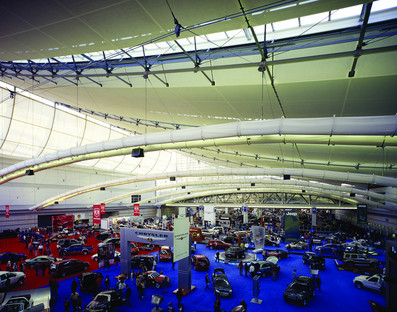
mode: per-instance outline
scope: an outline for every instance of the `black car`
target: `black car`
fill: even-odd
[[[212,276],[212,281],[214,289],[214,293],[216,296],[223,297],[227,298],[232,296],[232,288],[223,268],[215,268],[213,273]]]
[[[109,232],[102,232],[96,235],[96,240],[101,241],[105,240],[106,239],[111,237],[111,233]]]
[[[225,252],[225,257],[227,258],[231,258],[235,259],[240,258],[245,258],[245,254],[244,249],[243,249],[240,247],[229,247]]]
[[[309,264],[309,267],[312,269],[324,270],[325,268],[325,260],[324,256],[320,255],[317,255],[317,254],[313,252],[308,251],[304,253],[302,257],[304,265],[305,264]]]
[[[100,290],[100,286],[103,279],[103,275],[99,272],[85,272],[80,275],[79,280],[80,288],[81,292],[92,292],[96,293]]]
[[[86,306],[85,307],[85,311],[90,312],[103,312],[112,310],[115,307],[121,306],[125,304],[126,299],[124,298],[123,298],[122,294],[115,289],[111,289],[109,290],[103,291],[96,295],[94,299]]]
[[[13,262],[22,261],[26,259],[28,257],[24,254],[20,254],[12,252],[5,252],[0,254],[0,263],[3,264],[7,263],[9,261]]]
[[[252,277],[255,275],[259,275],[262,277],[271,275],[273,271],[279,272],[280,271],[280,267],[279,265],[269,261],[263,260],[259,260],[257,261],[252,261],[249,266],[249,273],[250,271]]]
[[[60,276],[65,277],[65,276],[70,274],[74,274],[80,271],[85,271],[89,269],[89,263],[85,261],[75,260],[77,259],[66,259],[68,260],[63,260],[55,262],[50,265],[49,272],[51,274],[54,276]]]
[[[151,255],[136,255],[131,258],[131,267],[137,269],[141,268],[141,266],[145,266],[147,269],[151,269],[153,267],[153,263],[155,260],[155,256]]]
[[[97,247],[103,246],[101,245],[111,244],[115,246],[116,247],[120,247],[120,238],[116,237],[111,237],[106,239],[97,245],[99,246]]]
[[[311,299],[314,295],[314,291],[316,287],[314,278],[305,276],[298,276],[289,284],[283,295],[285,301],[288,302],[297,303],[301,304],[306,307],[309,299]]]
[[[34,268],[37,266],[42,268],[43,267],[48,267],[54,262],[62,260],[63,259],[46,256],[38,256],[36,257],[31,259],[27,259],[25,262],[26,267],[29,268]]]
[[[233,236],[227,236],[224,238],[223,239],[224,242],[232,244],[237,241],[237,237]]]

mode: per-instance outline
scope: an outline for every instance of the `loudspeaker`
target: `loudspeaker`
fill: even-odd
[[[140,148],[136,148],[138,149],[133,149],[132,152],[132,157],[141,158],[139,157],[144,157],[144,150]]]
[[[283,178],[285,180],[290,180],[290,175],[284,175]]]

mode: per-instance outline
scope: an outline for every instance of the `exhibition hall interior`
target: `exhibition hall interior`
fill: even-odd
[[[1,1],[0,43],[0,311],[154,311],[218,312],[277,311],[396,311],[397,307],[397,61],[397,0],[220,0],[216,1],[148,0],[78,0],[33,1]]]

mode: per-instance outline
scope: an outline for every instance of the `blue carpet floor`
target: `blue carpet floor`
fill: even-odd
[[[211,266],[209,272],[198,272],[191,270],[192,284],[197,288],[182,299],[186,312],[195,311],[213,311],[216,298],[212,288],[205,291],[205,273],[211,273],[215,267],[223,267],[233,288],[233,298],[221,299],[221,309],[229,311],[243,299],[248,305],[248,311],[266,312],[271,311],[317,311],[326,312],[361,311],[372,311],[368,301],[373,300],[385,306],[385,298],[380,293],[365,289],[357,289],[353,283],[353,278],[358,275],[347,271],[338,271],[335,265],[334,259],[326,259],[326,269],[320,272],[322,293],[316,290],[315,296],[306,307],[298,306],[283,301],[283,292],[292,279],[292,270],[297,269],[297,275],[305,275],[310,276],[309,266],[303,264],[301,255],[292,255],[278,262],[281,268],[278,281],[273,281],[271,277],[261,278],[261,290],[259,298],[264,301],[260,304],[250,303],[253,296],[253,282],[250,277],[240,276],[236,265],[214,262],[216,251],[207,249],[204,245],[197,245],[196,254],[203,254],[208,256],[211,262]],[[171,285],[165,289],[146,288],[144,301],[138,300],[135,282],[126,281],[132,287],[131,307],[122,306],[113,311],[151,311],[154,306],[150,301],[152,294],[161,294],[164,298],[164,302],[159,306],[166,310],[169,302],[177,306],[177,300],[172,291],[177,289],[177,263],[172,271],[172,264],[160,262],[157,267],[158,272],[162,271],[171,278]],[[72,277],[60,282],[59,297],[57,302],[56,311],[64,311],[63,304],[65,297],[70,297]],[[97,270],[111,278],[111,288],[116,286],[115,276],[120,274],[120,269],[113,265],[109,271],[105,273],[102,269]],[[93,295],[82,293],[83,308],[92,300]],[[380,260],[384,260],[384,256],[380,255]],[[104,284],[101,289],[105,289]]]

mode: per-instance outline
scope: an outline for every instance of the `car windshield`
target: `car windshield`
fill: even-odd
[[[296,283],[292,283],[289,288],[292,289],[299,291],[305,291],[307,287],[307,286],[302,284]]]
[[[208,263],[208,260],[204,258],[202,259],[197,259],[197,262],[204,264]]]
[[[99,302],[100,303],[105,303],[109,301],[109,299],[107,295],[98,295],[95,297],[95,301]]]
[[[226,280],[222,279],[218,279],[217,281],[216,279],[216,285],[222,287],[227,287],[231,284]]]
[[[13,303],[11,304],[7,304],[3,307],[2,307],[0,311],[3,312],[13,312],[24,311],[24,309],[23,304]]]
[[[155,273],[151,273],[149,276],[154,279],[160,275],[158,272],[153,272]]]

